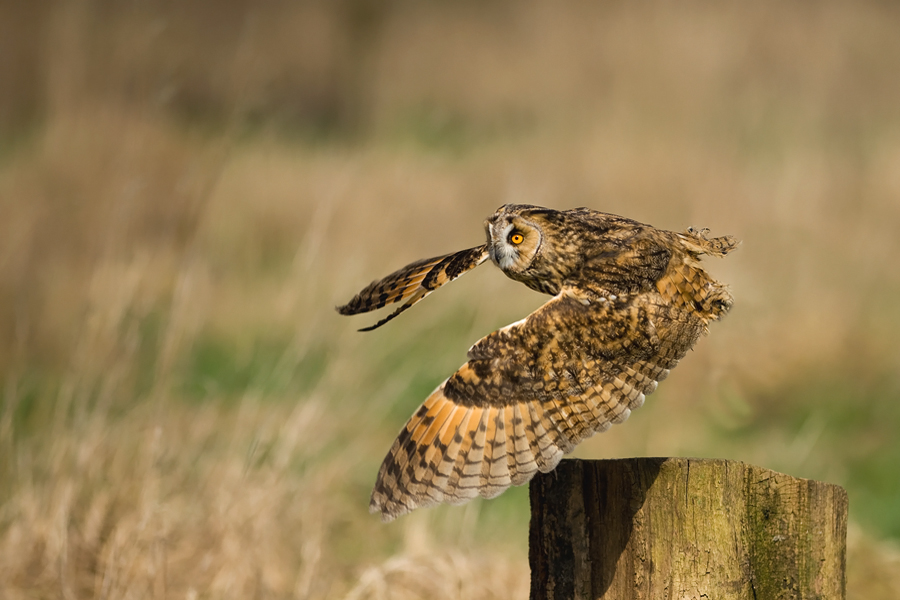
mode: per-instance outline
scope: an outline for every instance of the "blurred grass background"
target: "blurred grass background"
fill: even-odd
[[[237,1],[71,0],[0,4],[0,594],[4,598],[524,598],[527,594],[527,489],[515,488],[494,501],[420,511],[386,526],[365,511],[379,463],[406,417],[462,361],[471,342],[537,307],[544,299],[485,266],[384,328],[366,335],[354,331],[372,318],[342,319],[332,310],[371,280],[413,260],[475,245],[483,239],[482,220],[507,201],[567,208],[584,205],[679,231],[692,224],[745,240],[738,252],[708,268],[733,288],[736,306],[627,423],[579,446],[578,457],[665,455],[725,457],[844,485],[852,498],[847,597],[871,600],[900,598],[900,305],[900,6],[886,2],[581,2]]]

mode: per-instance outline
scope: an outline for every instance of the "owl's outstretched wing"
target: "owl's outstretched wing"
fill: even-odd
[[[380,469],[370,504],[370,511],[380,513],[385,522],[414,509],[443,502],[459,503],[478,496],[494,497],[512,485],[520,485],[531,479],[537,471],[548,472],[580,441],[625,420],[696,341],[706,324],[700,320],[671,312],[658,297],[604,298],[567,288],[525,319],[487,335],[470,349],[467,363],[434,391],[402,429]]]
[[[463,274],[483,263],[489,256],[487,244],[450,254],[415,262],[379,280],[373,282],[353,297],[350,302],[337,308],[338,312],[343,315],[352,315],[372,311],[393,303],[407,301],[396,310],[375,324],[359,331],[370,331],[386,323],[443,285],[456,279]]]

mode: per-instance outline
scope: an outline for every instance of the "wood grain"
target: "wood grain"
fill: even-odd
[[[531,483],[530,565],[532,570],[531,599],[678,599],[755,600],[804,599],[841,600],[845,598],[845,551],[848,497],[840,486],[794,477],[736,461],[674,458],[639,458],[597,461],[563,460],[555,471],[537,476]]]

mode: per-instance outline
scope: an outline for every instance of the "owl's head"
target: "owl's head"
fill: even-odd
[[[541,214],[549,209],[525,205],[504,205],[485,221],[486,236],[491,260],[504,271],[508,273],[520,273],[529,268],[541,249],[544,239],[541,223]]]

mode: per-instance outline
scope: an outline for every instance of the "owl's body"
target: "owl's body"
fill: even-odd
[[[561,211],[523,205],[505,205],[485,222],[487,243],[472,249],[411,264],[366,288],[338,311],[354,315],[405,300],[399,309],[369,329],[377,328],[434,290],[490,258],[506,275],[554,298],[523,320],[491,333],[469,349],[468,362],[436,389],[403,428],[380,469],[370,507],[387,521],[416,508],[443,502],[458,503],[479,495],[492,498],[510,486],[526,483],[537,471],[548,472],[582,440],[625,420],[706,331],[708,323],[721,317],[733,303],[727,288],[711,278],[698,264],[701,254],[725,255],[738,244],[730,237],[707,239],[704,231],[668,232],[624,218],[583,208]]]

